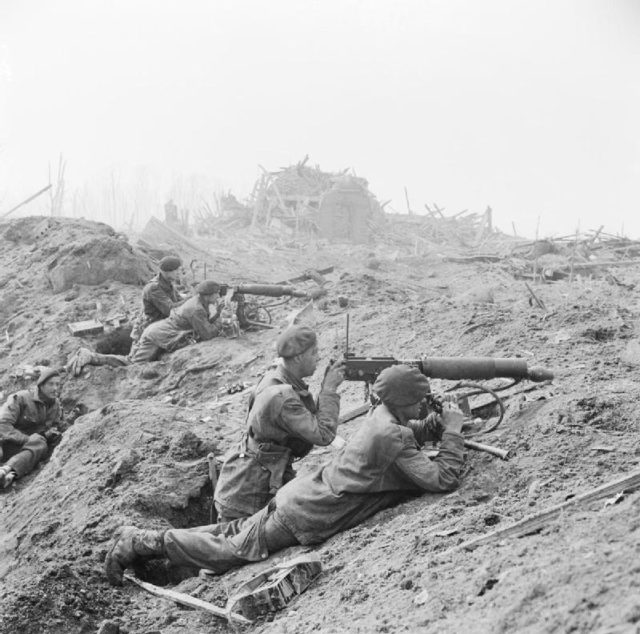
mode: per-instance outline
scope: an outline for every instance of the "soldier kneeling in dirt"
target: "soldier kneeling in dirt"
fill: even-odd
[[[128,356],[109,354],[99,354],[82,347],[67,364],[67,369],[77,376],[86,364],[99,365],[122,366],[140,362],[155,361],[164,352],[170,352],[183,347],[194,340],[201,341],[212,339],[220,333],[221,326],[218,320],[223,307],[219,305],[214,315],[209,318],[209,305],[216,305],[219,294],[220,284],[211,280],[206,280],[199,283],[195,290],[195,295],[179,306],[173,308],[168,318],[152,323],[146,328]]]
[[[326,372],[316,403],[303,378],[314,374],[319,359],[316,333],[308,327],[294,326],[282,333],[277,342],[277,351],[282,363],[261,379],[252,395],[247,416],[247,428],[238,446],[226,456],[214,493],[219,523],[250,516],[264,507],[273,497],[281,486],[295,477],[294,460],[306,456],[315,445],[327,446],[335,439],[338,423],[340,398],[336,390],[345,378],[341,361],[335,364]]]
[[[0,410],[0,461],[7,457],[6,463],[0,466],[0,487],[9,487],[15,479],[31,472],[46,455],[49,444],[55,442],[62,433],[57,429],[62,421],[63,411],[58,397],[61,384],[60,376],[56,370],[48,369],[43,371],[33,387],[10,395]]]
[[[373,387],[381,402],[361,425],[358,431],[329,463],[291,481],[280,488],[268,506],[248,518],[208,526],[163,531],[138,529],[130,526],[120,528],[104,562],[110,584],[121,585],[124,570],[135,562],[154,557],[166,557],[172,565],[208,569],[221,574],[234,567],[265,559],[271,554],[292,545],[321,543],[338,532],[354,527],[375,513],[402,500],[405,494],[449,491],[457,487],[463,463],[462,413],[455,403],[445,402],[441,420],[443,431],[439,455],[432,460],[420,451],[414,430],[407,425],[418,418],[423,401],[429,391],[428,380],[415,368],[400,365],[387,368],[381,372]]]

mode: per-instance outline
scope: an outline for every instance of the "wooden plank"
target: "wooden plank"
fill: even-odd
[[[28,198],[1,215],[0,218],[6,217],[21,207],[25,205],[49,190],[52,186],[51,183]]]
[[[181,605],[202,610],[219,617],[231,621],[244,624],[250,624],[252,621],[239,614],[228,612],[225,609],[187,594],[154,585],[150,583],[142,581],[129,574],[125,574],[124,577],[142,588],[153,595],[170,600]]]
[[[284,285],[291,284],[308,280],[314,277],[307,272],[299,276],[278,282],[274,283],[277,285]],[[332,273],[334,270],[334,266],[330,266],[322,269],[314,270],[314,271],[321,275]]]
[[[538,306],[538,307],[542,309],[546,312],[547,310],[546,306],[543,301],[539,298],[537,296],[531,287],[526,281],[525,285],[527,289]]]
[[[538,531],[555,519],[566,509],[577,507],[614,495],[623,491],[629,491],[640,488],[640,469],[611,482],[571,498],[565,502],[549,508],[539,513],[523,519],[510,526],[500,529],[468,541],[456,546],[454,550],[462,549],[471,550],[479,546],[511,537],[521,537]]]

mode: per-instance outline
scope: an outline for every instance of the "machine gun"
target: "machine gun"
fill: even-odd
[[[424,375],[429,378],[453,380],[484,380],[496,378],[510,378],[517,382],[526,379],[536,382],[546,381],[554,379],[552,371],[539,367],[528,368],[526,360],[509,358],[475,357],[431,357],[403,360],[388,356],[384,357],[358,357],[349,351],[349,317],[347,313],[345,351],[344,355],[345,379],[352,381],[363,381],[369,385],[373,384],[381,371],[393,365],[404,364],[416,367]]]
[[[408,359],[402,360],[391,357],[357,357],[352,353],[346,352],[344,356],[345,372],[345,379],[352,381],[363,381],[371,385],[382,370],[393,365],[404,364],[417,367],[420,372],[429,378],[453,380],[484,380],[496,378],[510,378],[518,381],[526,379],[536,382],[546,381],[555,378],[550,370],[540,367],[529,368],[525,360],[514,358],[469,357],[430,357],[419,359]]]
[[[299,290],[292,286],[285,285],[265,284],[241,284],[237,285],[223,284],[220,287],[220,296],[224,297],[230,289],[234,289],[236,294],[249,295],[255,295],[273,297],[280,297],[284,296],[305,298],[310,297],[309,293]]]
[[[306,292],[289,285],[275,284],[221,284],[219,293],[220,297],[226,297],[231,293],[230,299],[237,304],[236,315],[239,327],[244,329],[253,328],[271,328],[271,314],[269,309],[289,301],[292,297],[303,298],[314,298],[318,296],[317,292]],[[255,301],[250,301],[246,299],[245,295],[279,298],[285,297],[285,301],[269,304],[262,304]]]
[[[391,356],[371,357],[358,356],[348,351],[348,339],[349,321],[347,315],[347,326],[346,349],[343,360],[345,376],[345,380],[365,382],[368,392],[382,370],[395,365],[404,364],[415,367],[426,377],[431,378],[459,381],[452,389],[469,388],[476,391],[465,394],[459,398],[459,404],[467,415],[476,414],[480,408],[473,409],[469,406],[468,398],[484,392],[491,395],[500,412],[497,422],[482,432],[487,433],[496,429],[504,417],[505,409],[501,399],[497,392],[510,388],[525,379],[535,382],[551,381],[555,376],[551,370],[541,367],[529,367],[525,359],[513,358],[471,357],[427,357],[415,359],[397,359]],[[469,381],[488,380],[497,378],[511,379],[511,382],[500,387],[492,388]],[[429,394],[425,402],[430,409],[438,413],[442,412],[442,402],[435,394]],[[346,422],[365,413],[368,405],[365,405],[341,417],[341,422]],[[490,410],[496,410],[494,405]],[[481,408],[487,410],[486,405]]]

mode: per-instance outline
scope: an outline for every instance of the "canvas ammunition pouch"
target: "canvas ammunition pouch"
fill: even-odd
[[[269,494],[274,495],[283,484],[285,472],[292,461],[292,454],[291,449],[274,443],[259,443],[253,438],[251,428],[243,440],[247,451],[260,466],[268,471],[270,475],[269,482]]]

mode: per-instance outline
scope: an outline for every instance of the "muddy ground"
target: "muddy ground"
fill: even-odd
[[[197,242],[209,255],[210,276],[229,281],[277,282],[311,268],[336,267],[326,278],[327,296],[314,301],[313,316],[325,361],[343,354],[345,315],[351,315],[350,350],[369,355],[518,357],[556,371],[553,383],[524,383],[506,400],[507,414],[501,425],[481,440],[511,450],[509,462],[470,450],[460,490],[446,495],[425,495],[389,509],[315,549],[325,565],[321,577],[286,609],[243,629],[248,632],[640,632],[640,493],[569,508],[535,535],[500,540],[468,552],[455,547],[638,469],[640,452],[636,407],[640,361],[638,333],[640,270],[627,266],[611,278],[584,277],[533,286],[548,310],[538,308],[507,262],[462,264],[445,261],[443,246],[433,245],[411,254],[387,242],[362,246],[285,243],[240,231],[216,242]],[[218,618],[155,598],[131,583],[118,590],[107,585],[101,566],[113,529],[128,522],[147,527],[190,526],[208,522],[211,496],[206,457],[211,450],[219,456],[241,436],[247,393],[227,395],[229,386],[253,384],[274,359],[274,342],[288,315],[306,303],[296,299],[270,310],[274,329],[247,333],[238,339],[219,339],[182,349],[158,362],[127,368],[87,368],[80,377],[65,380],[62,396],[70,425],[48,462],[0,496],[0,633],[94,633],[105,619],[121,632],[186,634],[237,630]],[[28,365],[61,365],[79,345],[96,343],[92,337],[81,340],[68,333],[67,323],[125,311],[139,300],[141,279],[131,277],[132,265],[105,267],[106,277],[77,280],[95,238],[110,245],[101,258],[122,261],[126,251],[143,279],[154,262],[103,227],[39,218],[0,224],[0,322],[2,334],[0,390],[6,395],[29,384]],[[240,569],[218,578],[190,578],[175,588],[222,606],[235,587],[269,562]],[[343,412],[363,403],[363,385],[346,382],[341,389]],[[320,447],[298,465],[301,472],[329,459],[334,449]],[[339,433],[347,439],[365,419],[344,424]],[[444,392],[451,383],[433,380],[433,391]],[[195,365],[211,368],[183,374]]]

